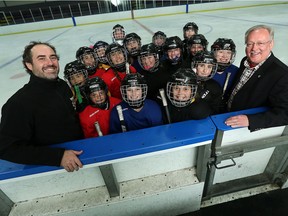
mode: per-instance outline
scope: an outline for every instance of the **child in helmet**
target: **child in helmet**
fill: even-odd
[[[113,107],[120,103],[121,101],[120,99],[108,96],[108,90],[107,86],[103,80],[99,77],[93,77],[88,80],[87,85],[87,94],[89,98],[89,105],[79,114],[80,122],[85,138],[93,137],[97,137],[103,135],[107,135],[109,132],[110,113]]]
[[[213,79],[217,81],[220,85],[222,87],[224,98],[226,98],[226,94],[225,93],[230,91],[234,78],[239,68],[233,64],[236,54],[236,46],[232,39],[224,38],[219,38],[212,44],[211,48],[211,52],[212,51],[217,61],[218,65],[217,71],[213,77]]]
[[[192,38],[187,39],[186,45],[187,47],[187,55],[185,59],[185,64],[187,67],[191,67],[191,64],[196,53],[203,51],[207,51],[208,42],[204,35],[200,34],[196,34],[191,37]]]
[[[166,71],[168,77],[179,69],[179,68],[184,66],[183,57],[183,44],[181,40],[178,36],[173,36],[166,39],[163,49],[166,56],[165,59],[161,63],[163,67],[163,70]]]
[[[123,26],[119,24],[117,24],[113,27],[112,32],[112,42],[115,43],[120,44],[118,45],[123,46],[123,41],[125,37],[125,31]]]
[[[125,50],[123,47],[116,43],[111,43],[107,48],[105,52],[108,62],[111,67],[102,75],[102,78],[107,85],[109,91],[111,95],[112,96],[117,98],[122,99],[121,93],[120,92],[120,88],[121,82],[124,78],[126,75],[126,71],[127,55]],[[136,71],[134,67],[130,65],[128,69],[130,74],[131,73],[136,73]]]
[[[159,93],[159,89],[161,88],[165,88],[167,82],[169,78],[169,77],[165,71],[164,71],[160,65],[160,61],[158,51],[156,46],[152,43],[148,44],[146,44],[141,47],[141,50],[138,59],[141,69],[139,73],[144,76],[145,80],[147,81],[148,89],[147,98],[154,100],[157,100],[157,96]]]
[[[109,44],[107,42],[103,41],[97,41],[94,45],[93,47],[96,58],[96,59],[98,62],[97,70],[102,70],[102,72],[101,74],[105,73],[110,67],[110,66],[107,59],[105,52]]]
[[[86,92],[86,83],[88,79],[88,73],[85,66],[76,60],[74,61],[66,64],[66,65],[64,69],[64,78],[70,87],[73,93],[74,97],[74,101],[76,108],[77,112],[81,112],[87,105],[88,102]]]
[[[152,42],[156,47],[159,57],[160,60],[164,60],[165,56],[164,58],[163,47],[164,45],[167,37],[165,33],[161,31],[157,31],[157,33],[156,31],[152,37]]]
[[[121,92],[123,100],[120,104],[113,108],[111,112],[110,123],[110,133],[117,133],[124,132],[123,128],[125,128],[125,131],[129,131],[146,128],[163,124],[162,123],[162,115],[160,107],[154,100],[146,99],[147,91],[147,87],[146,80],[140,74],[137,73],[133,74],[128,74],[123,80],[121,84]]]
[[[141,38],[138,34],[134,33],[130,33],[126,35],[123,41],[123,45],[128,55],[128,61],[136,70],[137,72],[142,69],[141,68],[138,62],[137,58],[139,55],[141,48]]]
[[[188,55],[189,57],[188,52],[189,54],[188,45],[187,43],[188,41],[193,35],[198,34],[198,31],[199,29],[197,24],[193,22],[189,22],[185,24],[183,28],[183,38],[184,38],[182,42],[183,42],[184,52],[184,58],[185,60]]]
[[[98,60],[97,62],[96,56],[93,49],[89,47],[85,46],[81,47],[76,51],[76,59],[83,64],[86,68],[87,69],[89,78],[97,76],[100,78],[105,71],[99,70],[97,70]]]
[[[211,108],[203,101],[196,98],[197,91],[198,87],[197,79],[195,73],[189,68],[179,68],[176,72],[171,75],[170,79],[167,83],[166,88],[166,95],[169,100],[167,100],[166,119],[165,123],[170,123],[179,122],[187,120],[196,120],[205,118],[209,116],[212,112]]]
[[[196,75],[198,83],[198,97],[208,103],[213,111],[212,115],[213,114],[217,114],[223,111],[224,107],[224,103],[222,99],[222,90],[220,85],[216,81],[212,79],[215,74],[217,70],[217,62],[212,52],[207,51],[200,51],[202,52],[197,52],[192,61],[192,62],[191,66]]]

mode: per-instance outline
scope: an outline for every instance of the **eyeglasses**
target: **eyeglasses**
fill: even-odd
[[[264,47],[266,44],[271,42],[271,40],[264,42],[250,42],[246,43],[246,47],[251,48],[253,46],[257,45],[259,47]]]

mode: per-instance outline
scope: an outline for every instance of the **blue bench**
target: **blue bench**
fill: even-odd
[[[164,150],[170,149],[192,144],[196,144],[213,139],[216,129],[210,118],[202,120],[193,120],[177,123],[149,128],[140,130],[127,132],[118,134],[114,134],[96,138],[92,138],[58,144],[50,147],[62,147],[66,149],[80,150],[84,151],[80,158],[84,165],[102,163],[106,161],[109,165],[109,161],[128,157],[151,153]],[[0,160],[0,180],[6,180],[19,177],[53,171],[63,169],[60,167],[17,164],[2,160]]]

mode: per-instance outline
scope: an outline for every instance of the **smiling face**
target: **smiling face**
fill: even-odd
[[[172,91],[173,95],[173,99],[177,101],[186,101],[191,99],[192,89],[191,91],[191,86],[179,85],[175,85],[174,87],[173,85]]]
[[[127,96],[128,100],[133,101],[140,100],[142,97],[142,88],[140,86],[137,86],[133,87],[128,87],[127,90]]]
[[[122,51],[120,50],[116,50],[118,51],[114,51],[110,53],[111,62],[115,65],[120,64],[124,62],[125,62],[125,57]]]
[[[115,40],[124,39],[125,35],[124,31],[120,28],[116,28],[113,33],[113,36]]]
[[[210,74],[211,76],[211,73],[213,68],[213,64],[202,63],[198,63],[196,67],[196,72],[198,76],[203,77],[208,77]]]
[[[163,46],[165,42],[165,38],[162,36],[157,36],[153,39],[153,43],[157,46]]]
[[[179,48],[172,48],[174,49],[169,49],[167,52],[168,58],[172,60],[179,58],[180,58],[181,54],[181,49]]]
[[[264,29],[258,29],[251,32],[250,33],[247,38],[246,43],[246,47],[245,51],[249,62],[256,65],[267,59],[267,58],[271,52],[274,45],[274,42],[270,37],[268,30]]]
[[[58,58],[56,54],[53,50],[53,49],[48,46],[43,44],[38,44],[40,45],[36,45],[31,49],[32,59],[32,63],[28,63],[28,62],[25,63],[28,69],[31,70],[34,75],[41,78],[53,80],[57,78],[59,73],[59,63]]]
[[[232,57],[232,51],[230,50],[217,50],[216,53],[215,57],[218,63],[229,63]]]
[[[142,56],[141,55],[140,61],[141,59],[141,63],[144,69],[147,70],[148,70],[154,67],[156,63],[156,60],[154,54],[150,54]]]
[[[92,53],[88,53],[90,54],[85,54],[82,56],[82,60],[85,66],[91,66],[91,67],[95,66],[96,62],[95,63],[95,59]]]

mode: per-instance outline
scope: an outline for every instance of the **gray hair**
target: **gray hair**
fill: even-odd
[[[265,29],[269,32],[270,38],[270,40],[274,40],[274,30],[270,27],[266,25],[257,25],[255,26],[254,26],[248,29],[245,34],[245,43],[247,43],[248,37],[251,32],[261,29]]]

